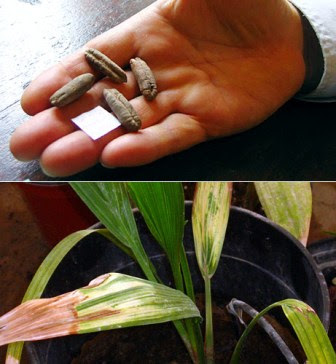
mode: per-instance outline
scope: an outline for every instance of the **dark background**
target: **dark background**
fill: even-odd
[[[292,100],[259,127],[239,135],[211,141],[142,167],[109,169],[98,166],[66,179],[70,180],[336,180],[336,144],[334,140],[336,125],[334,118],[336,104],[324,104],[308,103]],[[9,151],[8,144],[10,136],[17,126],[23,122],[27,117],[21,109],[19,101],[24,88],[42,71],[81,46],[93,37],[116,25],[153,2],[152,0],[16,0],[8,1],[0,0],[0,166],[0,180],[48,180],[39,167],[38,162],[23,163],[15,160]]]

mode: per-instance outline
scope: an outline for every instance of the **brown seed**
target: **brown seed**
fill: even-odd
[[[122,125],[127,131],[134,132],[140,129],[141,125],[141,121],[138,115],[131,104],[129,102],[118,90],[114,89],[106,89],[102,92],[107,103]]]
[[[140,89],[140,91],[146,99],[150,101],[154,99],[158,92],[155,78],[150,68],[145,61],[138,57],[130,60],[131,68],[134,74]]]
[[[92,87],[95,81],[95,77],[91,73],[87,73],[79,76],[75,78],[69,82],[53,94],[50,98],[50,102],[53,106],[62,107],[78,99],[86,92]]]
[[[120,83],[127,82],[127,74],[115,63],[109,58],[98,50],[90,48],[85,51],[85,56],[88,62],[97,70],[102,73],[106,76],[110,77],[115,83]]]

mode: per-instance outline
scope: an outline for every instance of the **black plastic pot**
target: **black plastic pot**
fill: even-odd
[[[244,301],[259,310],[278,300],[291,297],[303,300],[314,308],[327,330],[329,325],[329,299],[326,282],[311,256],[301,244],[287,232],[264,217],[246,210],[232,207],[222,257],[212,284],[214,296],[217,300],[234,297]],[[90,280],[104,273],[115,271],[142,277],[142,272],[132,260],[100,235],[90,235],[70,251],[53,275],[44,293],[43,297],[50,297],[87,285]],[[97,334],[87,334],[30,343],[28,349],[33,363],[54,364],[70,362],[78,353],[82,344]],[[167,284],[172,283],[166,258],[150,234],[139,213],[135,213],[136,219],[142,241],[161,277],[165,279]],[[203,288],[203,281],[199,273],[193,249],[193,239],[191,225],[191,204],[186,202],[186,217],[189,222],[186,226],[184,241],[196,290],[201,292]]]
[[[324,275],[328,285],[332,284],[332,280],[336,277],[336,239],[334,236],[333,238],[329,238],[318,241],[308,246],[309,251],[313,257],[317,265]]]

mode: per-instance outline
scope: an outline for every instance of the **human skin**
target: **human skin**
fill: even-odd
[[[29,85],[22,97],[21,106],[32,117],[16,129],[11,139],[10,148],[16,158],[24,161],[39,159],[43,170],[50,176],[67,176],[88,168],[100,162],[107,167],[134,166],[148,163],[169,154],[175,153],[207,140],[240,132],[256,126],[274,112],[300,89],[305,76],[302,25],[298,11],[286,0],[158,0],[150,6],[126,21],[90,41],[86,46],[43,73]],[[88,47],[95,48],[103,52],[121,66],[126,66],[131,58],[138,56],[148,63],[156,77],[159,93],[155,101],[147,101],[141,96],[132,73],[128,71],[128,80],[126,84],[117,85],[106,79],[97,82],[90,91],[72,104],[62,108],[50,107],[49,98],[54,92],[70,80],[80,74],[93,71],[85,60],[84,51]],[[102,89],[115,87],[129,99],[142,120],[142,129],[136,133],[125,133],[120,127],[95,141],[74,126],[70,119],[102,103]]]

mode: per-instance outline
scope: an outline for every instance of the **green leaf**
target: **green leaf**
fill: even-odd
[[[322,324],[314,310],[309,306],[302,302],[294,300],[286,300],[290,302],[281,306],[287,318],[291,323],[297,335],[306,354],[310,364],[327,363],[336,363],[336,356],[326,332]]]
[[[255,182],[255,187],[260,200],[267,217],[287,230],[306,246],[312,212],[312,194],[310,184],[309,182]]]
[[[188,294],[190,298],[194,300],[194,293],[190,273],[188,268],[183,245],[183,239],[185,222],[184,207],[184,196],[182,184],[173,182],[132,182],[128,184],[131,197],[139,209],[151,233],[166,253],[170,263],[175,283],[177,289]],[[202,362],[204,354],[200,327],[194,321],[186,320],[185,323],[189,336],[192,348],[191,357],[197,356],[196,362]],[[182,264],[183,276],[181,270],[181,262]]]
[[[36,272],[26,292],[22,301],[23,303],[36,298],[40,298],[50,278],[59,264],[68,252],[80,241],[87,236],[96,232],[115,242],[117,240],[105,229],[99,229],[97,230],[84,230],[76,232],[68,236],[55,246],[44,260]],[[13,362],[20,362],[23,346],[23,342],[18,342],[9,345],[7,352],[7,360]]]
[[[126,188],[125,183],[113,182],[71,182],[72,187],[88,207],[104,225],[120,242],[129,247],[132,251],[147,278],[156,282],[155,274],[152,266],[142,246],[133,214]]]
[[[78,334],[127,327],[159,323],[193,317],[200,317],[199,310],[189,297],[178,290],[173,289],[161,284],[117,273],[108,273],[90,282],[89,286],[52,298],[31,300],[22,304],[0,318],[0,345],[19,340],[32,341],[74,334]]]
[[[181,252],[184,230],[185,219],[184,218],[184,197],[183,188],[181,183],[159,182],[133,182],[128,184],[131,197],[139,209],[151,233],[164,250],[167,255],[169,260],[174,266],[178,266],[180,263]]]
[[[192,212],[192,223],[197,261],[203,277],[212,277],[217,268],[223,245],[226,231],[230,208],[232,184],[228,182],[201,182],[197,183]]]
[[[304,350],[310,364],[332,364],[336,363],[336,356],[327,334],[322,324],[314,310],[310,306],[303,302],[295,299],[286,299],[272,304],[259,313],[250,323],[243,333],[237,344],[230,362],[232,364],[238,364],[242,347],[248,335],[260,318],[273,308],[281,306],[284,313],[290,322]]]

